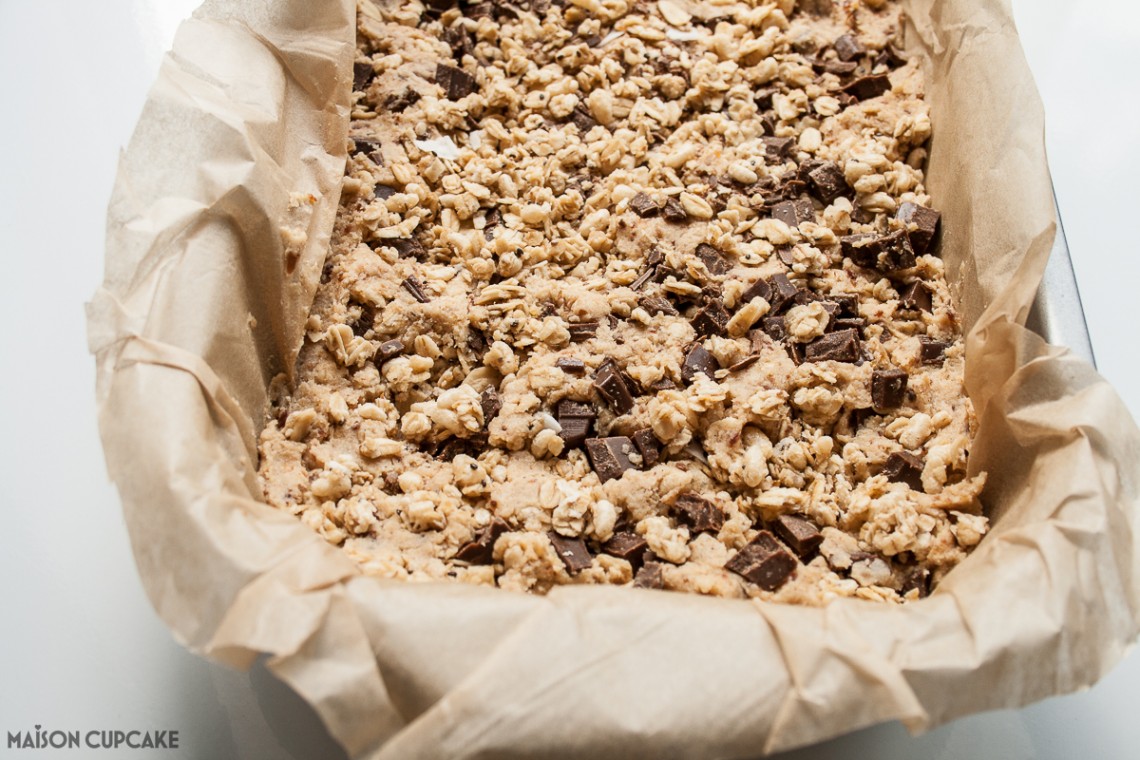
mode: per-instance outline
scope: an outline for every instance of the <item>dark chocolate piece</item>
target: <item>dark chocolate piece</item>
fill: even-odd
[[[785,321],[784,316],[776,316],[772,317],[766,317],[761,320],[761,329],[775,341],[783,341],[787,336]]]
[[[412,295],[415,300],[421,303],[427,303],[430,299],[424,290],[423,286],[415,276],[410,276],[401,282],[401,286]]]
[[[920,337],[920,360],[923,365],[940,365],[944,363],[946,350],[950,347],[950,343],[931,339],[926,337]]]
[[[905,371],[898,369],[888,369],[882,370],[876,369],[872,371],[871,388],[872,406],[876,411],[881,412],[897,408],[901,405],[905,397],[908,383],[908,375]]]
[[[634,450],[634,446],[630,438],[621,436],[605,438],[589,438],[584,441],[588,458],[593,468],[602,483],[621,477],[626,470],[635,468],[628,455]]]
[[[825,205],[829,205],[839,197],[848,195],[850,191],[842,170],[835,162],[823,162],[808,172],[807,177],[817,196]]]
[[[649,427],[635,432],[632,436],[632,441],[639,452],[642,456],[643,464],[643,469],[648,469],[653,467],[660,459],[660,445],[653,431]]]
[[[828,331],[832,332],[853,329],[859,333],[861,339],[863,336],[862,331],[866,326],[866,322],[861,318],[839,318],[829,321],[827,329]]]
[[[510,530],[509,526],[502,518],[495,517],[490,525],[478,531],[474,539],[461,547],[455,555],[455,559],[477,565],[492,564],[494,545],[499,537]]]
[[[639,300],[639,306],[647,311],[650,315],[663,315],[678,316],[679,312],[677,310],[668,299],[657,296],[642,296]]]
[[[768,281],[764,279],[758,279],[743,292],[740,299],[740,304],[743,305],[758,297],[770,303],[772,294],[772,288]]]
[[[725,519],[723,511],[713,503],[693,492],[684,492],[678,496],[672,508],[679,522],[688,526],[692,533],[709,532],[717,532],[723,527]]]
[[[596,410],[589,404],[569,399],[562,399],[558,404],[556,408],[556,416],[559,420],[568,419],[583,419],[594,420],[597,416]]]
[[[593,384],[598,393],[617,414],[622,415],[629,413],[635,407],[635,401],[625,377],[614,362],[608,360],[595,371]]]
[[[484,418],[484,425],[488,425],[499,413],[502,407],[502,401],[495,387],[488,385],[480,395],[481,405]]]
[[[570,120],[580,131],[582,136],[598,125],[587,106],[580,104],[574,110],[571,115]]]
[[[360,316],[354,320],[350,322],[354,335],[362,337],[368,332],[373,329],[375,317],[375,308],[369,304],[360,304]]]
[[[844,237],[840,239],[842,254],[851,258],[859,266],[889,273],[913,267],[916,263],[914,251],[904,230],[899,230],[883,236],[878,236],[871,234],[861,234]]]
[[[789,546],[801,559],[805,559],[815,552],[823,541],[822,535],[816,526],[807,519],[793,515],[779,515],[772,524],[772,531]]]
[[[689,384],[700,373],[707,375],[709,379],[713,378],[718,365],[714,357],[701,344],[694,344],[686,355],[681,371],[682,381]]]
[[[667,221],[680,223],[688,220],[688,215],[677,197],[669,197],[666,202],[662,212],[664,217]]]
[[[400,258],[414,258],[419,260],[426,256],[426,250],[420,241],[414,238],[386,240],[381,241],[381,245],[389,245],[395,248]]]
[[[772,217],[783,222],[791,227],[795,227],[804,222],[811,222],[815,220],[815,210],[810,200],[806,198],[802,198],[795,200],[783,201],[772,207]]]
[[[903,291],[900,297],[900,305],[903,309],[912,310],[919,310],[927,312],[931,312],[933,307],[933,294],[929,287],[924,283],[920,281],[915,281]]]
[[[574,575],[592,566],[592,558],[584,541],[580,538],[569,538],[552,531],[547,534],[556,552],[570,574]]]
[[[706,302],[704,306],[695,314],[692,320],[692,325],[698,334],[703,336],[716,335],[722,335],[729,320],[729,316],[725,308],[719,299],[713,299]]]
[[[580,376],[586,374],[586,367],[583,361],[579,359],[562,357],[556,360],[556,366],[564,372],[568,374]]]
[[[423,96],[417,91],[410,88],[406,88],[399,93],[386,95],[383,100],[383,105],[385,110],[398,113],[402,112],[412,105],[420,100]]]
[[[868,49],[853,35],[849,34],[845,34],[835,40],[833,47],[839,59],[845,62],[849,62],[866,54]]]
[[[919,567],[914,567],[904,573],[899,591],[899,596],[906,596],[911,590],[917,590],[919,599],[928,596],[930,589],[930,573],[927,568]]]
[[[621,531],[614,534],[611,539],[602,546],[602,551],[609,555],[629,561],[635,571],[641,566],[645,554],[648,548],[648,544],[643,537],[631,531]]]
[[[755,364],[760,358],[759,354],[752,354],[728,367],[729,373],[741,371]]]
[[[572,323],[567,326],[570,336],[571,342],[581,342],[589,339],[595,337],[599,326],[599,322],[585,322],[581,323]]]
[[[851,294],[830,294],[825,299],[836,304],[840,307],[839,317],[859,317],[858,305],[859,301],[858,296]]]
[[[494,230],[501,225],[502,219],[501,212],[498,207],[494,207],[485,213],[484,239],[491,242],[494,238]]]
[[[773,96],[779,91],[775,88],[771,87],[767,87],[754,91],[753,98],[757,106],[759,111],[763,112],[772,109],[773,105]]]
[[[793,555],[782,546],[772,533],[761,530],[754,539],[739,551],[725,564],[725,568],[742,576],[747,580],[768,591],[774,591],[782,586],[795,572],[797,561]]]
[[[475,78],[463,70],[452,66],[440,63],[436,69],[436,82],[443,88],[446,98],[453,101],[461,99],[474,92],[478,88]]]
[[[885,476],[891,481],[905,483],[913,490],[923,492],[922,475],[925,463],[923,459],[909,452],[896,452],[889,456],[881,472]]]
[[[587,438],[591,436],[592,419],[570,418],[559,420],[561,428],[559,435],[567,448],[577,448],[582,446]]]
[[[860,343],[857,330],[849,329],[826,334],[807,344],[804,350],[803,360],[812,362],[823,361],[837,361],[851,363],[857,362],[861,357]]]
[[[783,307],[791,305],[799,290],[796,286],[792,284],[785,274],[779,273],[769,278],[769,285],[771,289],[771,296],[768,300],[773,313],[780,311]]]
[[[762,137],[761,140],[765,146],[767,157],[776,160],[784,160],[790,157],[796,142],[795,138],[791,137]]]
[[[811,61],[811,64],[815,70],[824,73],[834,74],[838,76],[846,76],[852,74],[858,68],[858,64],[853,61],[846,61],[827,59],[816,59]]]
[[[909,202],[903,202],[898,209],[896,218],[906,224],[908,229],[909,240],[916,254],[921,255],[928,252],[938,231],[941,216],[939,211]]]
[[[354,63],[354,79],[353,88],[357,91],[362,91],[372,80],[374,76],[374,72],[371,61],[363,62],[358,61]]]
[[[405,349],[403,342],[399,338],[382,342],[376,355],[378,359],[377,366],[379,366],[390,359],[403,353]]]
[[[660,212],[660,207],[646,193],[638,193],[630,200],[630,208],[639,216],[644,218],[655,216]]]
[[[700,243],[695,250],[695,255],[701,260],[712,275],[724,275],[732,269],[732,263],[718,250],[714,247],[706,243]]]
[[[664,582],[661,564],[656,562],[646,562],[637,573],[633,582],[633,586],[637,588],[656,589],[664,589]]]
[[[891,84],[889,78],[885,73],[858,78],[841,88],[842,92],[853,97],[858,101],[862,101],[883,95],[891,90]]]
[[[386,200],[396,194],[397,190],[393,187],[381,184],[377,184],[373,189],[374,196],[378,199],[382,200]]]

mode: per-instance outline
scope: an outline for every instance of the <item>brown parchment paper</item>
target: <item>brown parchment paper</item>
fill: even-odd
[[[354,32],[352,0],[210,0],[181,28],[122,161],[109,213],[106,280],[88,307],[91,351],[96,355],[100,421],[109,470],[119,488],[140,574],[152,603],[180,641],[196,652],[240,668],[268,652],[272,669],[306,698],[353,757],[747,757],[809,743],[893,718],[917,732],[973,711],[1016,706],[1092,684],[1120,659],[1138,633],[1140,558],[1133,546],[1140,510],[1134,466],[1140,459],[1140,435],[1120,399],[1091,367],[1022,329],[1056,229],[1043,143],[1043,113],[1004,0],[910,0],[907,48],[929,57],[928,88],[935,128],[927,184],[944,216],[944,255],[968,333],[967,384],[982,425],[970,463],[991,473],[984,499],[996,524],[981,546],[927,599],[898,608],[847,599],[816,609],[607,587],[560,587],[544,599],[458,585],[408,585],[362,577],[351,562],[293,518],[258,501],[255,435],[264,422],[268,380],[292,367],[329,239],[344,163]]]

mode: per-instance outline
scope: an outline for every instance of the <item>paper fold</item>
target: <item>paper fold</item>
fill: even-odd
[[[984,500],[995,525],[989,537],[927,600],[896,608],[848,599],[815,609],[606,587],[559,587],[544,599],[458,585],[406,585],[362,577],[353,563],[290,516],[257,501],[256,434],[264,424],[270,379],[292,368],[328,244],[343,171],[355,27],[353,2],[211,0],[181,29],[123,159],[109,211],[106,280],[88,308],[91,350],[96,354],[100,424],[110,472],[119,488],[141,578],[152,603],[180,641],[195,651],[240,668],[267,651],[271,669],[303,695],[353,757],[744,757],[803,745],[889,719],[919,731],[973,711],[1016,706],[1092,684],[1120,659],[1138,633],[1140,561],[1133,545],[1140,505],[1133,464],[1140,459],[1140,435],[1119,398],[1093,368],[1020,328],[1040,280],[1056,227],[1042,138],[1043,116],[1005,1],[999,0],[912,0],[907,47],[929,56],[928,91],[935,127],[927,185],[944,217],[943,251],[963,322],[968,327],[967,386],[981,417],[970,466],[990,473]]]

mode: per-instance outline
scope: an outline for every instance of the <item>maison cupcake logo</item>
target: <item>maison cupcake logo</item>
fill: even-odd
[[[179,732],[175,730],[126,730],[104,729],[80,730],[49,729],[37,723],[32,731],[6,731],[7,748],[27,750],[40,749],[108,749],[112,750],[135,749],[179,749]]]

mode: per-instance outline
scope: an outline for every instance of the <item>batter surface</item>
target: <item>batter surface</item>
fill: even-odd
[[[922,185],[930,121],[919,63],[895,49],[899,12],[891,2],[540,0],[516,3],[361,1],[350,152],[340,213],[292,387],[276,383],[274,418],[261,435],[261,477],[267,502],[293,514],[355,559],[366,573],[415,581],[447,579],[543,594],[559,583],[608,583],[815,604],[845,595],[897,603],[922,596],[979,541],[989,527],[978,500],[985,478],[965,474],[974,416],[962,385],[963,345],[937,247],[940,219]]]

